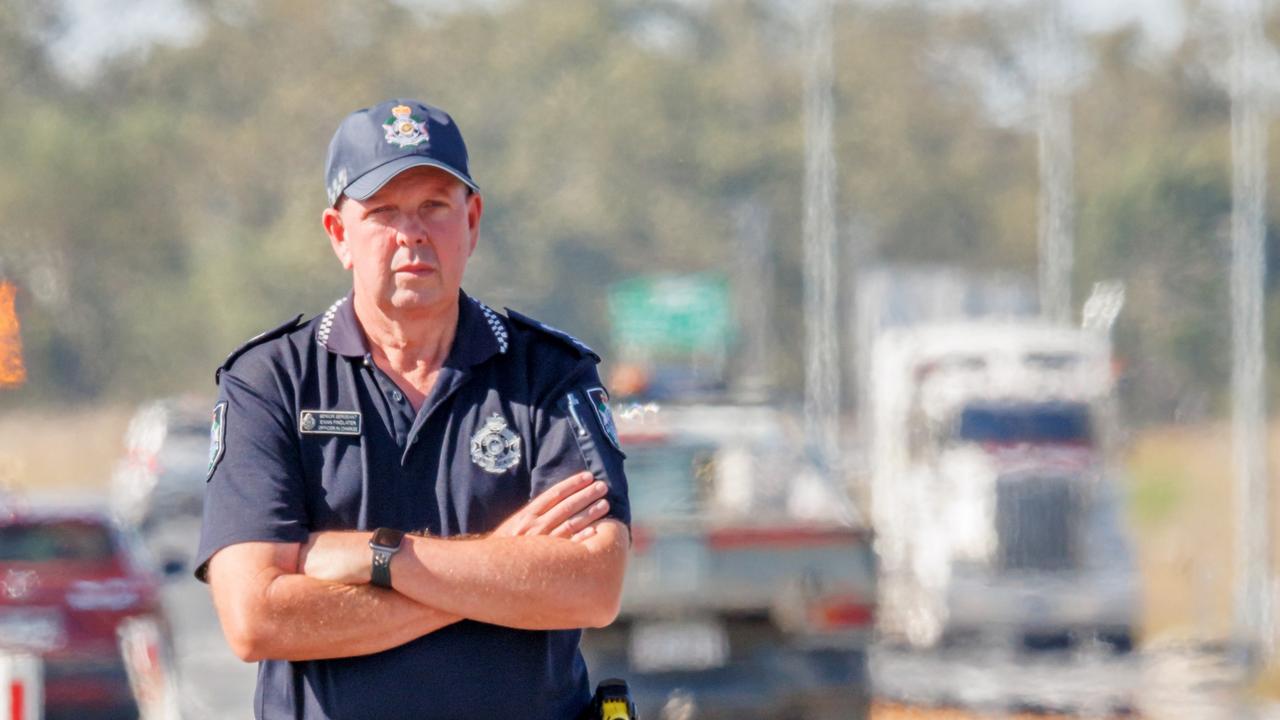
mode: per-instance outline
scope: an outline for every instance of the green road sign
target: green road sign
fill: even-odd
[[[732,338],[733,330],[728,281],[718,274],[699,274],[650,276],[634,278],[615,284],[609,292],[610,318],[615,339],[624,353],[650,355],[679,353],[724,352]]]

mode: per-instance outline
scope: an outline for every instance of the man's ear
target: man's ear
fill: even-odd
[[[480,222],[483,212],[483,203],[481,195],[477,192],[471,192],[467,199],[467,214],[470,236],[470,250],[468,255],[474,252],[478,242],[480,227]]]
[[[349,248],[346,242],[344,225],[340,210],[333,208],[326,208],[322,215],[322,224],[329,238],[332,249],[344,269],[351,270],[352,264]]]

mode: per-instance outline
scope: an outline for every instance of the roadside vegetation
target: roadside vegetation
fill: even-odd
[[[319,231],[324,148],[334,124],[349,110],[394,95],[420,96],[450,109],[466,132],[487,202],[483,241],[467,286],[495,306],[510,305],[575,330],[594,346],[610,347],[605,290],[620,279],[653,272],[730,271],[740,251],[735,209],[755,205],[767,227],[776,279],[773,368],[778,398],[797,398],[801,389],[802,42],[788,4],[770,0],[447,3],[377,0],[355,6],[336,0],[218,0],[192,4],[201,26],[182,44],[126,47],[85,73],[68,77],[47,52],[69,31],[62,4],[0,0],[0,141],[9,151],[0,171],[0,279],[16,284],[29,382],[0,396],[0,407],[129,400],[211,387],[213,367],[238,342],[299,312],[317,314],[342,291],[344,280]],[[835,133],[844,301],[858,268],[877,262],[930,263],[1035,275],[1037,170],[1026,50],[1035,20],[1021,11],[942,11],[923,1],[842,5],[835,18]],[[1074,107],[1078,209],[1077,304],[1096,280],[1121,279],[1129,297],[1116,329],[1126,407],[1137,424],[1207,421],[1223,414],[1227,368],[1228,102],[1215,81],[1214,40],[1192,32],[1176,47],[1155,48],[1134,29],[1083,38],[1081,80]],[[1280,305],[1271,291],[1269,323],[1280,323]],[[1280,356],[1280,333],[1270,332],[1272,358]],[[1269,207],[1278,207],[1280,184],[1271,183]]]

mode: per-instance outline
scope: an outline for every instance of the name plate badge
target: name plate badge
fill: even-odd
[[[300,412],[299,423],[300,431],[305,434],[361,435],[361,413],[354,411],[338,411],[304,410]]]

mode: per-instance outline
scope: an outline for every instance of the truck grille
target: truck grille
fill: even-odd
[[[1002,573],[1072,571],[1079,566],[1078,534],[1080,515],[1081,497],[1070,478],[1020,475],[1012,478],[1001,478],[997,484],[996,527],[999,545],[998,566]]]

